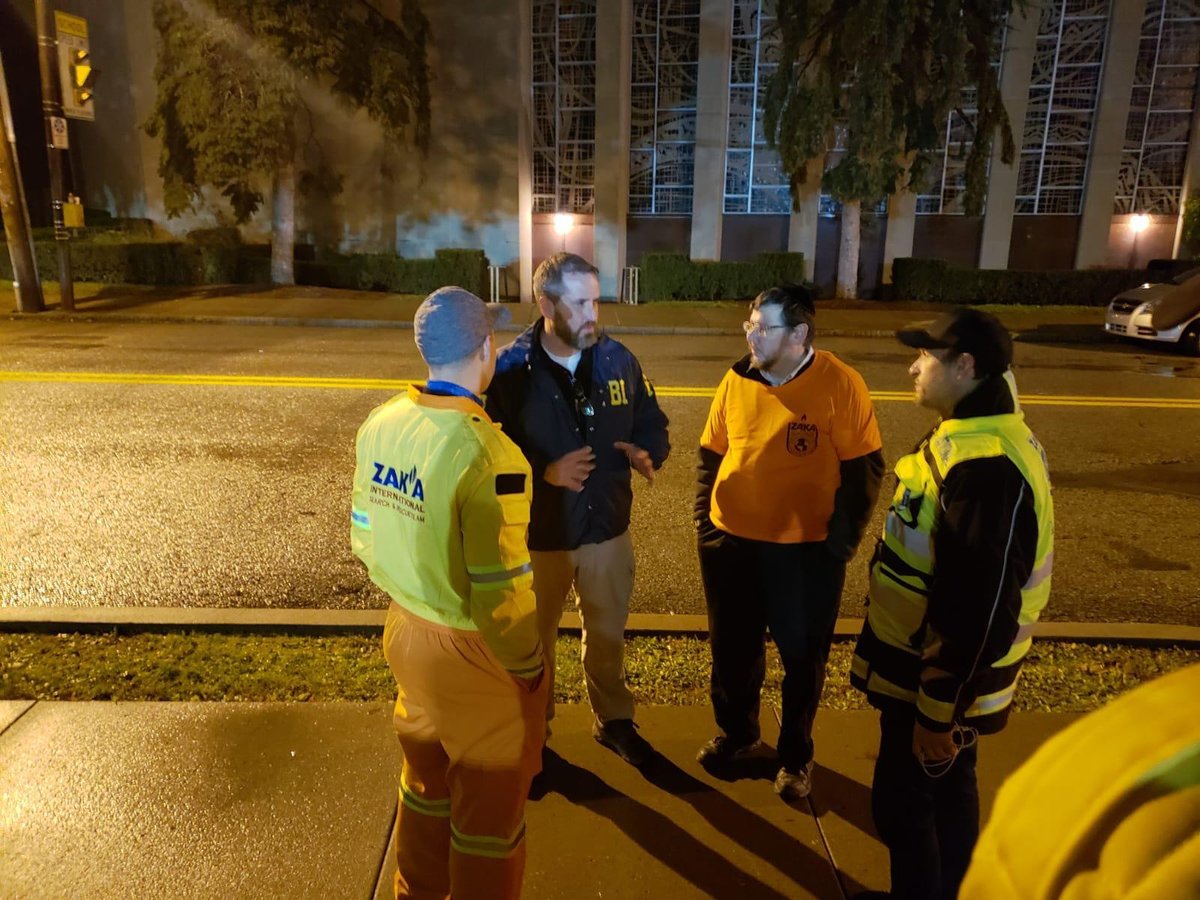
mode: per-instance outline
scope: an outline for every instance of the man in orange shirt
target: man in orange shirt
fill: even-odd
[[[812,348],[815,311],[811,291],[791,285],[765,290],[753,301],[749,321],[744,322],[750,353],[732,366],[718,387],[701,440],[695,515],[701,572],[707,601],[712,659],[711,696],[719,734],[701,749],[697,759],[708,768],[723,768],[760,752],[759,701],[765,670],[765,634],[770,630],[785,669],[776,793],[794,803],[809,794],[813,755],[812,726],[819,700],[847,563],[856,550],[876,501],[884,470],[881,437],[863,377],[828,352]]]

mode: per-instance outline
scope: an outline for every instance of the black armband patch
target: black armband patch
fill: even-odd
[[[498,496],[513,494],[524,494],[525,490],[526,476],[522,473],[507,473],[496,475],[495,482],[495,491]]]

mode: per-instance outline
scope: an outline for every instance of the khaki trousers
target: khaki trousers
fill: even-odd
[[[393,602],[388,612],[383,641],[385,656],[399,688],[392,722],[404,754],[397,819],[395,896],[400,897],[475,900],[519,898],[525,861],[524,807],[532,778],[540,769],[544,733],[545,677],[531,690],[515,681],[499,664],[479,633],[448,628],[411,615]]]
[[[555,649],[558,629],[568,595],[574,586],[577,610],[582,620],[582,660],[590,706],[600,722],[634,718],[634,698],[625,683],[623,660],[626,622],[633,585],[635,564],[631,537],[627,531],[616,538],[566,551],[531,551],[539,630],[546,656],[545,663],[549,686],[546,715],[548,720],[554,717]]]

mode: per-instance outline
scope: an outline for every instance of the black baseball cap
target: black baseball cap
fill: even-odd
[[[1011,366],[1013,352],[1011,335],[997,318],[983,311],[969,307],[959,307],[943,314],[933,321],[916,323],[896,332],[897,339],[907,346],[920,349],[948,349],[957,354],[970,353],[975,361],[975,371],[978,378],[1001,374]]]

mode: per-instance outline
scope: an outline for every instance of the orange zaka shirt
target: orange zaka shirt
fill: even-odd
[[[723,456],[713,489],[710,518],[716,527],[735,536],[768,542],[793,543],[825,540],[840,479],[840,463],[881,449],[881,438],[866,384],[858,373],[829,352],[817,350],[808,366],[794,379],[776,388],[748,374],[748,358],[731,367],[719,385],[700,441],[701,446]]]

